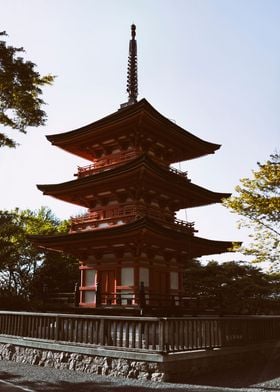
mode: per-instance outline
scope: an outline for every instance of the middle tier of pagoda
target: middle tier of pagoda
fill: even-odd
[[[230,194],[213,192],[191,183],[187,176],[167,166],[162,165],[145,155],[143,155],[124,163],[120,163],[113,168],[85,176],[81,176],[74,180],[60,184],[50,185],[38,185],[39,189],[46,195],[50,195],[62,200],[88,208],[88,213],[72,219],[71,232],[104,228],[127,223],[139,218],[149,216],[156,220],[167,224],[181,227],[193,235],[193,224],[176,219],[176,212],[181,209],[200,206],[219,202]]]

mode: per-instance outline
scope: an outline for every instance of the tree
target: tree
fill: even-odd
[[[251,179],[247,178],[240,179],[241,185],[236,186],[237,196],[233,196],[223,202],[228,208],[233,212],[243,216],[239,223],[241,226],[249,227],[253,231],[251,237],[253,240],[249,246],[240,248],[244,254],[250,255],[254,255],[254,262],[270,261],[275,266],[279,263],[280,259],[280,160],[280,155],[276,153],[271,156],[264,164],[258,163],[258,170],[254,171]]]
[[[0,123],[5,127],[9,127],[19,131],[25,133],[28,126],[36,126],[44,125],[46,120],[46,114],[42,109],[42,105],[46,103],[41,98],[43,86],[53,84],[54,76],[49,74],[42,77],[36,70],[36,66],[33,62],[25,60],[20,56],[16,55],[24,53],[24,49],[8,46],[5,41],[0,40]],[[0,147],[16,147],[17,143],[2,132],[0,134]],[[6,32],[0,32],[0,36],[5,37],[7,36]]]
[[[68,230],[69,226],[67,221],[59,221],[52,213],[50,209],[43,207],[34,212],[27,210],[21,211],[17,209],[10,211],[0,211],[0,285],[2,293],[5,292],[11,295],[20,295],[24,297],[28,297],[39,292],[42,288],[44,283],[48,283],[52,287],[65,289],[65,283],[70,281],[73,289],[73,279],[75,258],[73,258],[45,251],[35,248],[29,240],[28,235],[35,234],[39,234],[43,235],[64,233]],[[58,264],[61,269],[63,275],[57,273]],[[75,266],[77,273],[78,273],[77,265]]]
[[[15,271],[16,270],[15,265],[19,262],[17,249],[18,239],[22,237],[23,231],[17,211],[7,212],[9,211],[1,211],[0,215],[0,274],[1,292],[5,291],[11,293],[13,287],[15,292],[17,292],[18,282]]]
[[[215,312],[232,314],[253,313],[260,312],[269,313],[274,305],[278,306],[279,286],[279,275],[275,274],[271,275],[264,273],[260,269],[242,262],[233,261],[220,264],[215,261],[210,261],[207,265],[203,265],[197,261],[186,270],[186,283],[185,283],[187,295],[199,299],[200,312],[204,313],[205,311],[210,309]]]
[[[58,293],[70,293],[74,291],[75,283],[79,282],[79,275],[78,260],[72,256],[61,253],[46,251],[44,253],[44,261],[38,266],[30,285],[30,295],[34,298],[42,298],[42,294],[47,294],[53,297]]]

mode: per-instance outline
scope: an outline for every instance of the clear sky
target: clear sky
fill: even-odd
[[[134,0],[0,0],[0,30],[6,30],[9,35],[8,43],[14,46],[24,46],[27,58],[36,63],[41,74],[51,73],[57,75],[54,86],[45,88],[44,95],[48,120],[45,127],[30,128],[27,135],[13,135],[22,145],[15,150],[1,149],[0,154],[1,182],[0,209],[27,208],[36,209],[43,205],[48,205],[59,218],[67,218],[78,213],[82,209],[42,195],[35,184],[57,183],[72,179],[78,165],[85,165],[89,163],[50,145],[44,135],[69,131],[97,120],[117,110],[126,99],[126,71],[131,22],[137,25],[139,77],[139,99],[145,98],[162,114],[202,139],[223,145],[214,155],[181,163],[180,168],[188,171],[192,182],[218,192],[233,192],[241,177],[250,176],[258,161],[263,162],[274,152],[279,149],[280,119],[279,109],[280,95],[280,0]],[[219,204],[179,212],[179,218],[195,221],[199,236],[213,239],[246,241],[248,233],[236,227],[237,217]]]

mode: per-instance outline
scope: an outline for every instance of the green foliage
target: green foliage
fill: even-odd
[[[14,295],[10,293],[6,290],[0,290],[0,309],[3,310],[10,310],[14,311],[25,310],[31,310],[29,301],[27,299],[20,295]]]
[[[75,284],[79,279],[79,268],[78,261],[74,257],[59,253],[46,251],[44,254],[45,258],[43,263],[39,265],[33,279],[30,290],[32,296],[38,298],[42,297],[42,288],[46,290],[47,294],[53,296],[57,293],[66,293],[73,292]]]
[[[254,262],[270,261],[275,264],[279,263],[280,257],[280,246],[279,242],[280,238],[280,154],[274,154],[263,164],[258,163],[258,170],[254,171],[251,179],[245,178],[240,180],[241,185],[236,187],[237,195],[230,198],[224,201],[224,205],[228,207],[231,211],[240,215],[243,217],[240,222],[240,226],[248,227],[253,230],[251,236],[253,240],[249,246],[241,248],[244,254],[255,256]]]
[[[200,298],[202,310],[208,307],[212,307],[218,312],[232,314],[253,313],[260,312],[269,313],[270,302],[278,302],[279,290],[279,275],[275,274],[271,275],[264,273],[259,269],[251,265],[233,261],[219,264],[215,261],[211,261],[205,266],[195,260],[190,267],[186,270],[186,292],[188,296]]]
[[[74,263],[74,259],[61,255],[57,255],[35,248],[29,240],[28,235],[35,234],[39,234],[43,235],[65,233],[69,227],[69,223],[65,221],[60,222],[47,207],[43,207],[34,212],[27,210],[21,211],[17,209],[10,211],[0,211],[0,278],[1,290],[9,293],[9,295],[20,295],[27,297],[33,294],[34,290],[38,292],[38,285],[42,291],[42,285],[46,283],[45,280],[52,282],[52,287],[55,285],[59,287],[60,282],[63,286],[65,279],[67,282],[70,271],[75,271],[68,264]],[[56,268],[59,264],[65,276],[59,276]],[[50,268],[54,263],[55,268]],[[78,269],[76,265],[77,273]]]
[[[28,126],[32,126],[36,127],[45,124],[46,118],[46,113],[42,110],[42,106],[45,102],[41,98],[43,86],[52,84],[55,76],[51,75],[41,76],[36,70],[36,65],[30,61],[26,61],[22,57],[17,55],[24,53],[24,48],[16,48],[7,45],[5,41],[1,40],[0,43],[0,122],[3,126],[18,130],[25,133]],[[0,132],[0,147],[16,147],[15,141],[4,134]],[[7,32],[0,32],[0,36],[5,37]]]

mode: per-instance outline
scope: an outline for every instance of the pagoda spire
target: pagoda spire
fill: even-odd
[[[135,38],[136,34],[136,25],[132,23],[131,28],[131,39],[129,43],[129,55],[128,59],[127,82],[127,86],[128,100],[127,105],[129,105],[133,104],[137,102],[138,90],[138,86],[137,63],[137,42]]]

